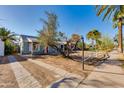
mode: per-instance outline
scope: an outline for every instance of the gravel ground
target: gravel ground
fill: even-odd
[[[41,57],[35,59],[37,60],[41,61],[40,60],[46,63],[53,65],[53,66],[61,68],[71,73],[73,73],[78,74],[82,76],[86,75],[86,76],[92,71],[94,67],[92,66],[85,65],[85,69],[87,70],[83,71],[81,67],[82,64],[79,62],[74,61],[70,59],[64,58],[61,56],[56,56],[47,55],[43,56],[40,58]]]
[[[7,57],[2,57],[0,58],[2,62],[0,65],[0,87],[3,88],[1,87],[6,88],[14,88],[18,87],[18,85],[16,79],[12,70],[10,66],[9,65],[8,63],[7,65],[8,61]],[[6,63],[6,64],[5,65],[5,63]]]

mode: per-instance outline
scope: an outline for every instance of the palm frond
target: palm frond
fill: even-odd
[[[104,5],[102,6],[101,7],[98,11],[97,13],[98,17],[108,6],[106,5]]]
[[[113,29],[117,28],[118,24],[116,21],[113,25]]]
[[[113,11],[114,6],[112,5],[110,6],[109,6],[103,18],[103,22],[104,21],[106,17],[111,15],[111,11]]]

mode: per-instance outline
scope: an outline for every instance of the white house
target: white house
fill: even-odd
[[[41,53],[42,49],[41,51],[41,47],[37,39],[37,37],[25,35],[20,35],[19,39],[20,51],[21,54],[30,54],[37,53]]]
[[[4,43],[0,38],[0,56],[4,56]]]
[[[24,35],[20,35],[19,38],[19,42],[18,40],[20,48],[20,53],[23,54],[42,54],[44,51],[44,47],[42,46],[41,45],[38,40],[37,37],[33,36]],[[54,49],[49,46],[48,49],[48,53],[58,53],[57,50]],[[57,44],[61,47],[63,46],[60,46],[64,44],[62,42],[58,42],[61,44]]]

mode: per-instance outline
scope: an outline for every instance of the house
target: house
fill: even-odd
[[[0,38],[0,56],[4,56],[4,43]]]
[[[20,53],[23,54],[33,54],[37,53],[38,54],[42,53],[43,50],[42,49],[40,44],[37,39],[37,37],[33,36],[24,35],[20,35],[19,38],[19,39]]]
[[[20,47],[20,53],[23,54],[43,54],[45,49],[39,42],[37,38],[38,37],[26,35],[19,35],[19,39],[18,40],[19,44],[18,44]],[[58,52],[58,51],[54,49],[49,46],[48,49],[48,53],[50,54],[54,54]]]
[[[19,39],[18,40],[19,44],[18,44],[20,47],[20,53],[23,54],[43,54],[45,49],[46,48],[42,46],[39,42],[37,38],[38,37],[26,35],[19,35]],[[49,46],[48,49],[48,53],[51,54],[58,54],[59,52],[55,49]],[[66,42],[58,42],[58,47],[59,47],[63,50],[64,50],[64,46]]]

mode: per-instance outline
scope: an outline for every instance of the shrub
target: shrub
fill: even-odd
[[[5,55],[9,55],[15,53],[16,51],[16,46],[11,43],[10,41],[6,41],[5,44]]]
[[[104,36],[99,40],[101,41],[97,43],[99,44],[97,45],[99,50],[110,51],[114,48],[114,44],[113,40],[109,37],[108,36]]]
[[[83,45],[81,41],[77,43],[77,48],[81,50],[83,46]],[[86,51],[86,43],[84,43],[84,48]]]

